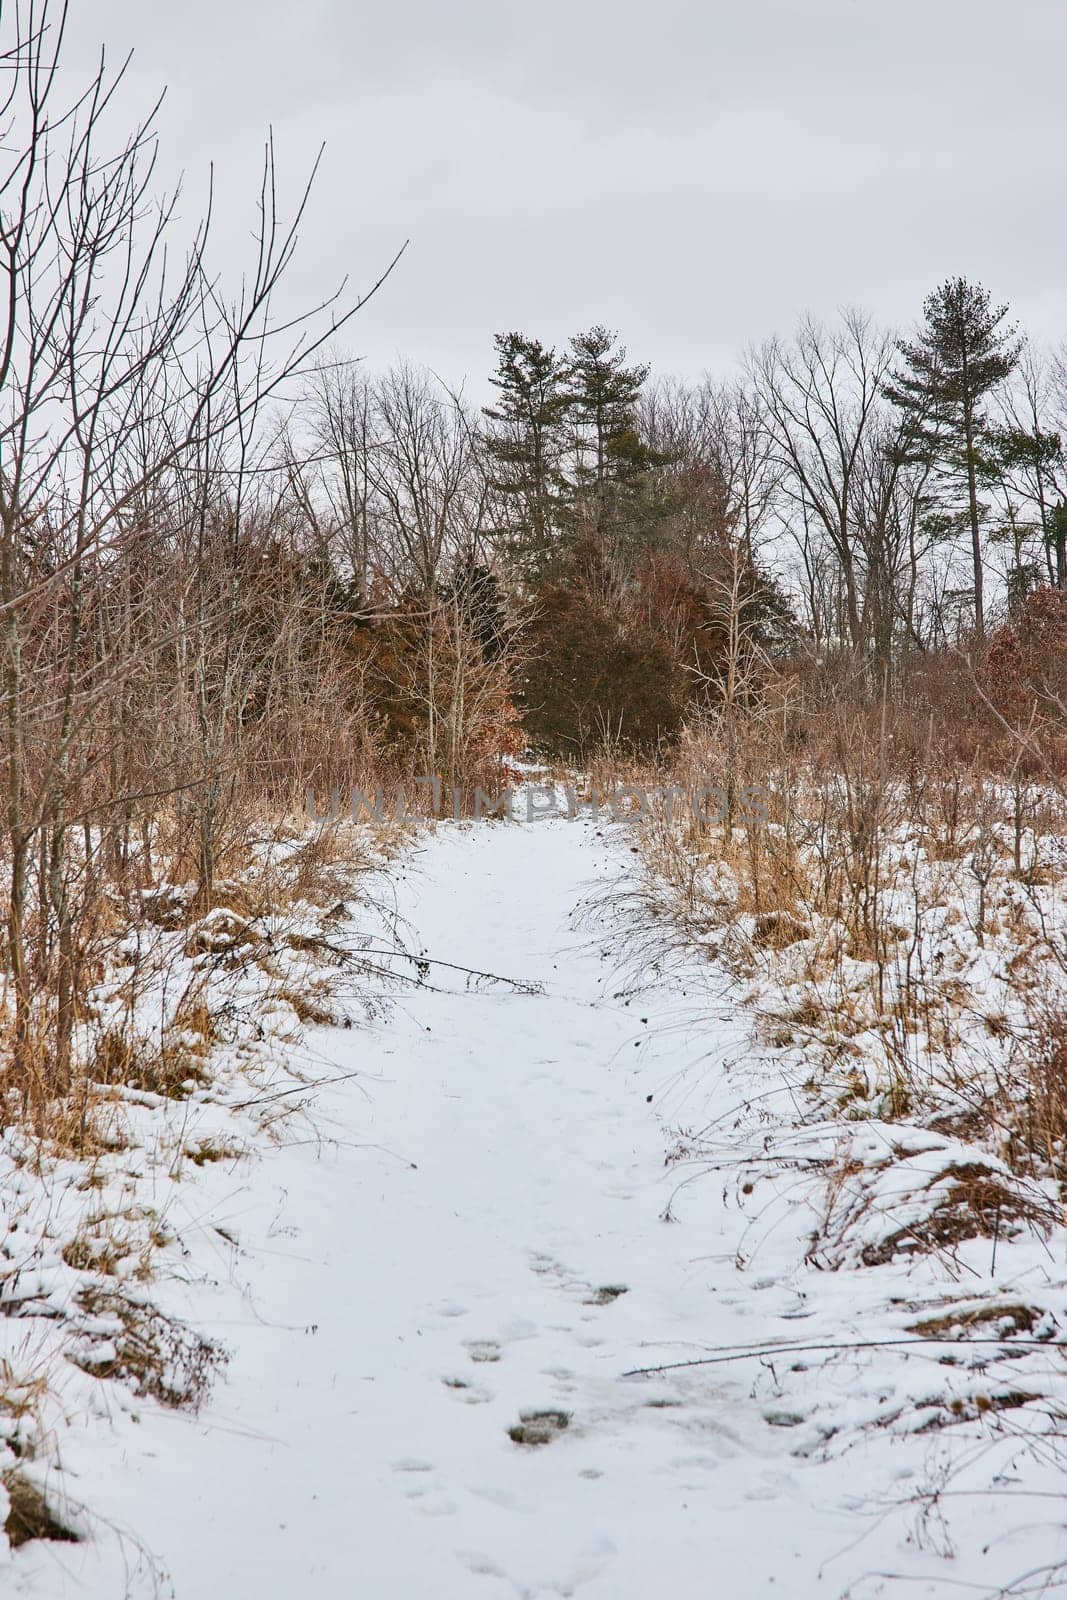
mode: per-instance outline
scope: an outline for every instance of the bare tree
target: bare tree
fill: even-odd
[[[930,475],[929,462],[911,457],[903,447],[900,418],[882,412],[868,426],[858,457],[854,481],[853,508],[862,576],[862,615],[866,643],[882,680],[893,662],[896,645],[922,645],[916,625],[916,611],[924,559],[937,540],[937,526],[929,522],[930,499],[927,491]]]
[[[461,397],[406,362],[401,364],[381,378],[374,388],[374,405],[379,431],[371,469],[374,493],[382,508],[383,537],[391,551],[393,574],[409,573],[419,595],[434,595],[447,567],[478,544],[486,519],[488,484],[478,444],[478,430]]]
[[[881,386],[893,353],[892,339],[875,329],[866,314],[851,309],[843,314],[838,326],[830,330],[810,319],[803,320],[792,342],[773,339],[749,357],[749,368],[781,473],[782,491],[800,516],[804,533],[794,535],[800,539],[817,526],[833,552],[841,571],[849,644],[859,653],[866,648],[860,547],[856,511],[862,454],[878,417]]]
[[[330,352],[310,374],[302,394],[299,415],[303,444],[299,446],[289,431],[284,439],[284,464],[289,487],[307,527],[314,531],[322,552],[353,585],[362,602],[369,596],[376,545],[375,455],[380,444],[380,422],[373,387],[356,362],[339,352]]]
[[[725,540],[740,539],[753,557],[766,528],[777,487],[778,472],[757,394],[742,382],[721,384],[707,377],[694,387],[669,378],[649,385],[642,393],[639,416],[640,432],[663,462],[660,472],[675,508],[667,528],[690,563],[699,563],[703,551]]]
[[[154,202],[154,111],[117,147],[104,144],[126,68],[111,73],[103,60],[83,90],[65,101],[60,67],[67,7],[34,0],[6,10],[0,187],[0,398],[0,678],[3,694],[8,963],[14,1000],[14,1057],[17,1082],[29,1085],[35,988],[55,997],[55,1044],[48,1057],[51,1087],[63,1087],[69,1059],[76,960],[70,850],[80,783],[97,759],[84,736],[88,720],[131,669],[132,626],[113,642],[103,639],[93,607],[108,572],[159,536],[156,512],[189,473],[242,474],[250,464],[263,405],[356,308],[337,314],[335,299],[318,308],[322,319],[273,319],[273,295],[292,258],[308,190],[298,199],[291,222],[281,220],[274,147],[265,149],[254,266],[237,301],[227,302],[206,261],[210,211],[181,259],[172,246],[176,198]],[[31,871],[38,879],[36,923],[30,923]]]
[[[1060,363],[1049,359],[1028,343],[999,399],[1000,423],[992,428],[987,473],[998,499],[1001,515],[1001,534],[1012,546],[1012,587],[1025,589],[1040,580],[1067,588],[1067,384]]]

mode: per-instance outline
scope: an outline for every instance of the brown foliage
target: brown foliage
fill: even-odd
[[[719,696],[737,608],[744,608],[746,648],[753,653],[762,613],[771,614],[774,593],[754,567],[728,548],[707,554],[704,571],[696,572],[679,553],[648,551],[626,572],[603,541],[589,535],[578,541],[563,571],[539,588],[527,641],[529,659],[523,693],[524,719],[532,742],[550,753],[581,759],[592,747],[607,741],[635,755],[647,755],[675,742],[686,719]]]

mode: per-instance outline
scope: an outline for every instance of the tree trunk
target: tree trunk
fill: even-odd
[[[981,535],[977,491],[977,478],[974,447],[974,420],[968,407],[965,417],[966,464],[974,585],[974,601],[976,634],[980,643],[985,641],[984,592],[984,577],[981,544]]]

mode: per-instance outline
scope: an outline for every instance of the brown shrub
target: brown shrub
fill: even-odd
[[[1010,1110],[1009,1154],[1014,1164],[1028,1170],[1050,1173],[1062,1184],[1067,1182],[1067,1012],[1053,1008],[1040,1017],[1027,1044],[1023,1075],[1023,1091]]]

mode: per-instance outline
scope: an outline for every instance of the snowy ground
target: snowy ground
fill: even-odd
[[[367,1028],[311,1030],[322,1079],[312,1112],[276,1146],[158,1180],[160,1209],[180,1248],[156,1298],[231,1352],[199,1416],[136,1400],[116,1382],[76,1378],[47,1486],[90,1536],[82,1544],[29,1544],[0,1561],[0,1592],[51,1600],[224,1596],[226,1600],[568,1596],[597,1600],[763,1596],[1067,1594],[1051,1565],[1067,1558],[1056,1438],[1066,1363],[1049,1334],[1063,1305],[1063,1261],[1036,1240],[1005,1244],[991,1281],[988,1256],[822,1273],[803,1260],[820,1194],[807,1186],[803,1138],[769,1187],[760,1186],[760,1151],[789,1124],[788,1089],[750,1051],[750,1023],[710,967],[634,984],[619,926],[576,918],[578,906],[626,865],[625,834],[606,838],[587,822],[442,826],[393,869],[398,906],[427,958],[522,981],[518,991],[438,965]],[[828,1356],[803,1346],[906,1339],[917,1318],[979,1292],[1034,1311],[1013,1349],[887,1346]],[[797,1350],[634,1378],[624,1372],[756,1345]],[[718,1128],[722,1161],[686,1161],[686,1129]],[[92,1416],[77,1411],[87,1381],[100,1393]]]

